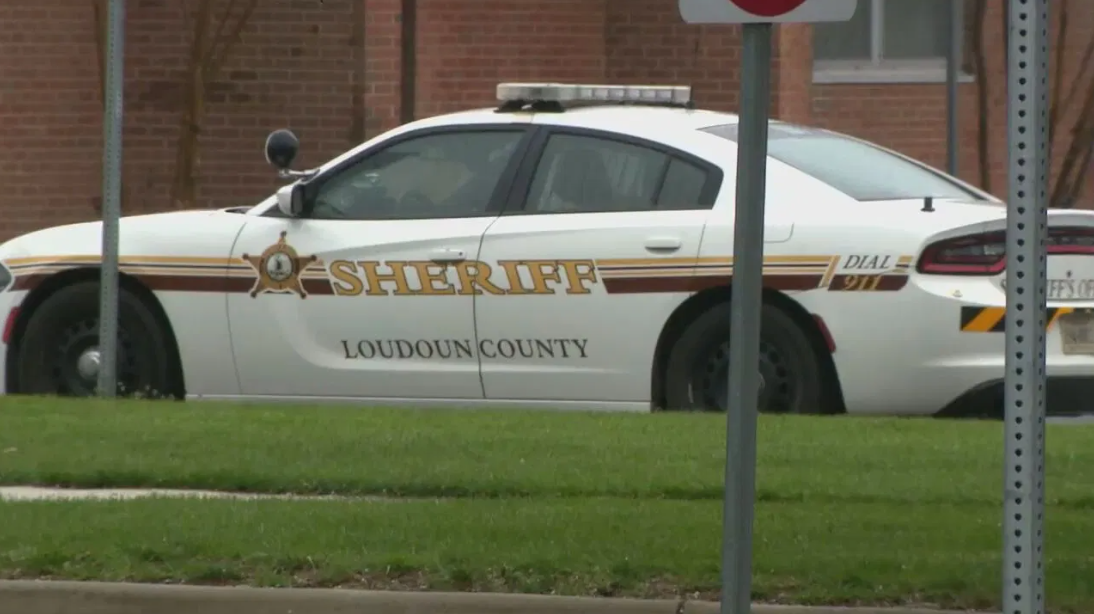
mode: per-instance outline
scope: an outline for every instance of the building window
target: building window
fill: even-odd
[[[854,17],[848,22],[814,24],[814,82],[891,82],[896,83],[937,82],[945,80],[946,59],[949,51],[949,35],[952,19],[957,15],[959,31],[963,34],[967,0],[860,0]],[[955,11],[954,2],[959,5]]]

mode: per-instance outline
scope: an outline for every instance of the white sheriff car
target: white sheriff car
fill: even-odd
[[[288,130],[267,139],[267,157],[291,183],[253,207],[132,216],[122,220],[119,377],[126,390],[147,390],[188,398],[354,400],[368,403],[610,409],[725,409],[737,117],[692,108],[688,87],[501,84],[498,107],[428,118],[393,129],[310,171],[290,171],[298,141]],[[774,413],[934,414],[993,400],[1004,372],[1004,206],[991,195],[901,154],[833,132],[772,121],[768,164],[761,363],[763,408]],[[96,222],[48,228],[2,245],[3,390],[9,393],[84,395],[93,393],[97,366],[101,224]],[[1050,212],[1049,410],[1072,410],[1094,391],[1094,321],[1083,308],[1094,305],[1094,212]]]

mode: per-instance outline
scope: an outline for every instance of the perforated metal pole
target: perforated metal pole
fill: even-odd
[[[734,234],[733,269],[730,322],[730,355],[723,520],[722,614],[749,614],[752,562],[752,533],[755,491],[757,421],[759,397],[759,356],[762,291],[767,146],[770,97],[772,23],[749,23],[743,25],[743,38]]]
[[[1046,260],[1048,161],[1048,49],[1049,0],[1009,0],[1008,117],[1009,189],[1006,238],[1007,282],[1006,328],[1004,486],[1003,614],[1042,614],[1044,607],[1043,534],[1044,512],[1046,309]]]
[[[947,173],[956,176],[958,172],[959,146],[958,128],[959,106],[959,84],[960,64],[962,52],[964,2],[952,1],[949,19],[947,60],[946,66],[947,116]]]
[[[98,389],[101,396],[115,397],[117,388],[118,285],[119,221],[121,213],[121,193],[124,62],[124,36],[125,0],[110,0],[108,12],[107,55],[105,68],[103,165],[102,188],[102,244]]]

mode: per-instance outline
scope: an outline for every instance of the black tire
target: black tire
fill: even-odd
[[[761,349],[760,368],[764,383],[760,396],[760,408],[762,412],[805,414],[826,413],[821,364],[811,341],[792,318],[776,306],[764,304],[761,315]],[[671,350],[665,375],[667,410],[724,411],[728,394],[728,352],[730,332],[730,305],[726,302],[715,306],[700,316],[686,328]]]
[[[94,378],[80,377],[77,367],[78,357],[87,350],[98,346],[99,332],[99,285],[97,281],[85,281],[63,287],[50,296],[32,313],[19,346],[17,368],[18,390],[23,393],[81,397],[95,395],[97,384]],[[168,396],[174,392],[172,362],[167,350],[167,337],[155,314],[141,298],[122,288],[119,293],[119,331],[117,377],[119,395],[157,397]]]

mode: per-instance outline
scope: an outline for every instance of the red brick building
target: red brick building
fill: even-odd
[[[199,202],[205,207],[254,203],[277,184],[262,158],[262,142],[270,129],[289,125],[303,138],[302,163],[316,163],[405,119],[491,103],[496,82],[511,80],[692,84],[700,106],[734,110],[739,76],[739,29],[733,26],[689,26],[682,23],[672,0],[260,0],[210,97],[201,135]],[[101,111],[94,3],[81,0],[4,0],[0,5],[0,179],[0,239],[47,225],[95,218],[100,189]],[[943,55],[948,0],[860,0],[860,16],[849,25],[790,25],[776,28],[773,111],[780,118],[828,127],[871,139],[940,166],[945,165],[945,96]],[[125,132],[126,214],[169,209],[189,34],[181,0],[129,0]],[[981,74],[964,76],[960,88],[960,174],[978,184],[978,87],[985,86],[991,190],[1005,194],[1005,96],[1003,0],[987,0]],[[1069,32],[1061,54],[1067,65],[1065,83],[1076,81],[1083,49],[1094,32],[1094,1],[1069,2]],[[1068,139],[1065,128],[1054,151],[1058,158]]]

